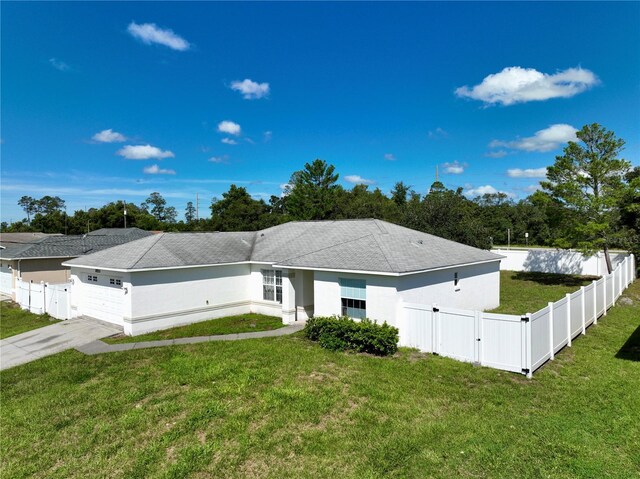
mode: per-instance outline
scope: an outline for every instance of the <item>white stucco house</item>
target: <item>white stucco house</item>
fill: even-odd
[[[161,233],[65,262],[71,273],[71,305],[75,315],[84,315],[123,326],[125,333],[133,335],[219,317],[253,312],[282,317],[283,323],[292,323],[312,316],[347,315],[357,318],[366,317],[395,325],[402,302],[429,304],[438,303],[449,307],[484,310],[499,306],[500,275],[499,255],[382,221],[359,220],[292,222],[255,232],[201,233]]]

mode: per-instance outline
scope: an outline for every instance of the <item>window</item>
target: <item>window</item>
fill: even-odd
[[[122,284],[121,279],[118,279],[110,278],[110,284],[113,285],[121,286]]]
[[[261,270],[263,279],[263,299],[269,301],[277,301],[278,303],[282,303],[282,270],[272,270],[264,269]]]
[[[341,300],[341,315],[350,317],[362,319],[366,317],[366,281],[357,279],[346,279],[340,278]]]
[[[97,282],[97,276],[92,275],[88,275],[87,278],[87,280],[93,282]]]

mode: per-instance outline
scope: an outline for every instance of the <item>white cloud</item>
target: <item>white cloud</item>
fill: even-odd
[[[131,22],[128,26],[127,31],[134,37],[146,44],[158,44],[166,46],[174,50],[183,51],[188,50],[190,46],[189,42],[173,32],[172,30],[159,28],[156,24],[152,23],[138,24]]]
[[[484,156],[492,158],[501,158],[509,154],[507,151],[503,150],[498,150],[496,151],[486,152]]]
[[[384,156],[384,159],[388,161],[396,161],[397,159],[394,154],[390,153],[386,153]]]
[[[511,198],[515,197],[514,193],[509,192],[501,191],[490,185],[486,185],[473,188],[468,188],[463,192],[467,197],[472,198],[486,194],[493,194],[502,193],[506,195]]]
[[[163,174],[174,175],[177,173],[173,170],[171,169],[162,169],[156,164],[152,165],[144,168],[143,171],[145,174]]]
[[[599,83],[597,76],[589,70],[580,68],[571,68],[552,74],[546,74],[531,68],[525,68],[514,66],[505,68],[500,72],[486,76],[481,83],[470,88],[466,85],[455,89],[456,96],[469,98],[482,101],[487,104],[496,104],[509,105],[532,101],[542,101],[554,98],[568,98],[583,92]]]
[[[345,181],[350,182],[348,183],[359,184],[370,185],[375,184],[375,181],[368,179],[362,178],[361,176],[357,175],[348,175],[344,177]]]
[[[570,125],[566,124],[552,124],[548,128],[537,131],[532,137],[521,138],[511,141],[492,140],[489,144],[489,148],[494,148],[503,147],[530,152],[547,152],[557,149],[562,145],[570,141],[577,141],[576,133],[577,129]]]
[[[221,140],[222,143],[230,145],[237,145],[237,141],[231,138],[226,138],[226,137]]]
[[[98,142],[105,143],[123,142],[126,141],[126,137],[120,133],[116,132],[111,129],[107,129],[93,135],[92,139]]]
[[[428,138],[432,139],[447,138],[449,134],[448,133],[448,132],[443,129],[439,127],[438,126],[435,130],[429,131],[428,132]]]
[[[258,83],[253,81],[249,79],[246,79],[242,81],[233,81],[231,84],[231,89],[241,92],[244,99],[259,99],[268,96],[270,90],[269,83]]]
[[[516,168],[507,170],[507,175],[512,178],[546,178],[547,168],[545,167],[542,168],[530,169],[522,169]]]
[[[221,133],[225,133],[237,136],[241,133],[241,129],[240,125],[232,121],[224,120],[219,123],[217,127],[217,131]]]
[[[225,163],[227,163],[228,157],[228,155],[224,155],[220,156],[214,156],[209,158],[208,161],[214,163],[220,164]]]
[[[534,193],[534,192],[542,189],[541,185],[539,183],[537,184],[530,185],[525,188],[525,192],[526,191],[530,193]]]
[[[263,140],[264,142],[268,142],[272,140],[272,135],[273,137],[272,131],[265,131],[263,134]]]
[[[174,153],[168,150],[164,151],[148,144],[146,145],[126,145],[115,153],[127,159],[136,160],[144,160],[154,158],[158,159],[174,157]]]
[[[459,163],[459,162],[455,161],[452,163],[444,163],[443,165],[445,168],[445,172],[451,174],[460,174],[464,172],[465,165]]]
[[[68,71],[70,68],[68,64],[55,58],[49,58],[49,63],[56,69],[60,71]]]

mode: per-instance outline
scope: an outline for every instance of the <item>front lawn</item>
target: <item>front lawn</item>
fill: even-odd
[[[272,330],[280,328],[284,326],[281,318],[251,313],[242,315],[219,318],[183,326],[136,336],[132,336],[120,335],[103,339],[106,343],[123,343],[147,341],[171,339],[191,337],[241,333]]]
[[[519,315],[527,313],[533,313],[547,306],[549,302],[558,301],[568,293],[573,293],[583,286],[590,284],[596,278],[584,276],[531,272],[500,271],[501,286],[500,307],[491,311],[493,313],[499,313]]]
[[[387,358],[331,352],[298,336],[198,344],[88,356],[69,351],[0,373],[0,477],[20,477],[187,477],[406,478],[498,477],[511,478],[627,478],[640,476],[640,333],[640,282],[635,282],[606,317],[527,380],[523,376],[406,350]]]
[[[36,315],[20,308],[16,302],[2,301],[0,304],[0,339],[4,339],[8,337],[53,324],[59,321],[47,315]]]

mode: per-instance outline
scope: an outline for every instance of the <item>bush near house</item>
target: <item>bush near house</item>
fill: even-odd
[[[358,322],[346,317],[337,317],[320,317],[309,319],[303,331],[306,337],[313,341],[317,341],[324,348],[336,351],[349,350],[383,356],[392,355],[397,352],[398,334],[398,329],[385,323],[378,324],[366,318]]]

